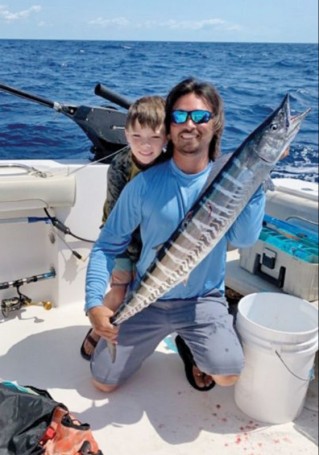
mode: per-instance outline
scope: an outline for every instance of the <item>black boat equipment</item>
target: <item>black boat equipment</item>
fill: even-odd
[[[109,155],[113,156],[114,152],[123,148],[126,144],[124,129],[126,117],[126,112],[117,110],[116,106],[109,106],[105,107],[99,106],[88,106],[82,105],[78,106],[62,104],[58,102],[49,100],[43,97],[0,83],[0,90],[55,110],[71,119],[82,129],[93,144],[91,151],[94,156],[93,161],[98,160],[104,163],[109,163],[111,158],[108,159]],[[95,94],[127,110],[132,102],[101,84],[97,84],[95,88]]]

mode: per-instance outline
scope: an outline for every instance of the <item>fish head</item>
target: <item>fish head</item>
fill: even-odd
[[[263,160],[269,163],[276,163],[280,157],[294,139],[300,128],[301,123],[310,110],[310,109],[301,114],[295,116],[291,116],[289,97],[288,93],[279,107],[250,135],[251,145],[256,154]]]

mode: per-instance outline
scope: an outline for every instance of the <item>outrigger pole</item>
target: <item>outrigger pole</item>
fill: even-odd
[[[92,151],[96,160],[104,159],[105,164],[109,162],[108,156],[112,154],[126,145],[126,140],[124,130],[126,116],[126,112],[119,111],[114,107],[110,106],[106,107],[96,106],[98,107],[68,105],[57,102],[4,84],[0,83],[0,90],[13,95],[39,104],[52,109],[70,118],[82,129],[93,144]],[[131,101],[116,93],[110,90],[101,84],[97,84],[95,91],[96,94],[126,109],[130,106]]]

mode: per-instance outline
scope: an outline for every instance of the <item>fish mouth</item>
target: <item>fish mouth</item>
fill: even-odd
[[[278,108],[284,110],[287,121],[287,138],[290,143],[299,130],[302,122],[306,116],[311,110],[311,108],[308,108],[305,112],[298,114],[294,116],[291,115],[290,102],[289,94],[287,94],[284,99],[280,108]]]
[[[294,116],[290,116],[289,114],[289,121],[288,132],[289,140],[292,136],[293,137],[296,135],[300,128],[301,123],[311,110],[311,108],[308,108],[306,111],[300,114]]]

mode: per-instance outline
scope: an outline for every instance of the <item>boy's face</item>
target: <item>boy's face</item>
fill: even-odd
[[[138,162],[144,165],[149,165],[160,155],[163,148],[167,141],[164,124],[155,130],[148,126],[143,126],[143,128],[137,120],[134,125],[125,130],[127,141],[131,148],[132,153]]]

